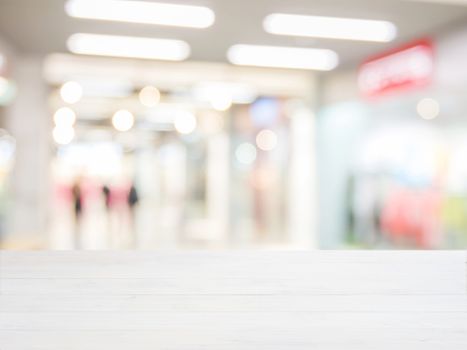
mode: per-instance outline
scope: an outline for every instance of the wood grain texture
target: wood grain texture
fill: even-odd
[[[318,251],[311,252],[154,253],[150,252],[0,252],[0,350],[50,350],[203,349],[215,350],[264,349],[416,349],[467,349],[467,253],[462,251],[421,252]]]

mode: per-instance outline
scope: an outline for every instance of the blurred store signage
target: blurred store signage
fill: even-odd
[[[367,97],[375,97],[393,92],[402,91],[419,88],[428,85],[432,79],[434,68],[434,46],[432,40],[428,39],[423,39],[398,48],[369,59],[362,64],[358,73],[358,84],[361,92]]]
[[[0,55],[0,73],[1,75],[4,71],[6,61],[5,57],[1,52]]]
[[[281,106],[279,100],[275,98],[268,97],[260,98],[253,103],[250,108],[250,113],[252,122],[255,127],[260,128],[269,127],[275,124],[278,119],[279,119],[281,110],[280,111]]]
[[[15,98],[16,94],[16,87],[15,83],[1,76],[0,77],[0,106],[2,106],[10,104],[13,99]]]
[[[8,74],[7,69],[7,60],[5,55],[0,52],[0,106],[8,105],[14,98],[16,94],[16,84],[11,80],[7,78]]]

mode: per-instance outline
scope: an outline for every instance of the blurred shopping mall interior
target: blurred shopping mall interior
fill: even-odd
[[[458,249],[467,247],[467,0],[0,0],[0,248],[5,249],[404,249]]]

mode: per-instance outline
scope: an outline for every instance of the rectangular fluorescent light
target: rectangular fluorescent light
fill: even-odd
[[[68,49],[73,53],[79,54],[105,56],[135,58],[180,61],[186,59],[190,53],[190,47],[186,42],[178,40],[166,39],[160,39],[141,37],[118,36],[80,33],[71,35],[67,42]]]
[[[213,81],[205,81],[197,84],[193,90],[193,95],[198,101],[211,102],[213,98],[224,98],[231,99],[232,102],[238,104],[247,104],[251,103],[256,99],[258,94],[252,86],[246,84],[233,82]]]
[[[227,54],[228,59],[232,64],[248,66],[286,68],[328,71],[337,67],[339,61],[338,56],[334,51],[323,49],[286,47],[248,45],[238,44],[230,47]]]
[[[134,90],[134,86],[129,81],[117,79],[100,79],[87,77],[83,78],[78,77],[72,80],[77,82],[83,87],[83,95],[87,97],[119,98],[127,97],[132,95]]]
[[[264,19],[263,24],[264,29],[270,34],[297,36],[333,39],[350,40],[376,42],[389,42],[395,39],[397,35],[397,28],[393,23],[385,21],[343,18],[282,14],[275,13],[269,15]]]
[[[69,0],[64,7],[66,12],[70,17],[99,20],[116,21],[135,23],[185,27],[194,28],[206,28],[212,25],[215,19],[215,15],[213,11],[206,7],[199,6],[179,5],[153,2],[139,1],[99,0]]]

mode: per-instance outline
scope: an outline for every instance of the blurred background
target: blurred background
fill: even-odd
[[[467,0],[159,0],[0,0],[0,248],[7,249],[466,249],[467,245]]]

